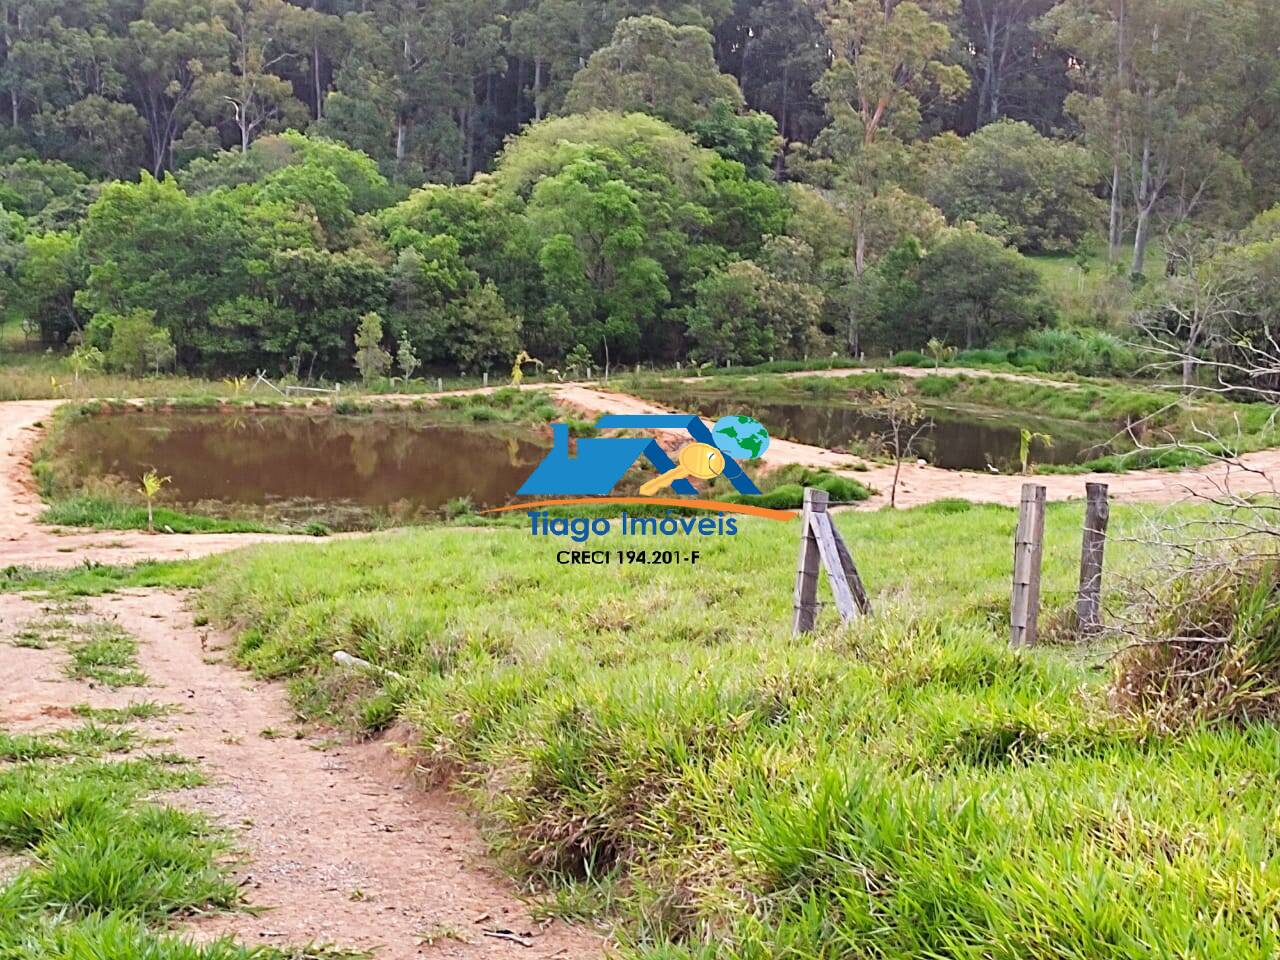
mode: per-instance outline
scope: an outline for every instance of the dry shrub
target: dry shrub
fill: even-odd
[[[1112,704],[1166,732],[1198,723],[1230,723],[1239,725],[1280,716],[1280,558],[1252,559],[1233,564],[1217,563],[1180,574],[1146,606],[1145,616],[1134,632],[1138,639],[1119,654],[1117,674],[1111,689]]]

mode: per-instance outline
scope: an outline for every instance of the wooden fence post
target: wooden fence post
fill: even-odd
[[[846,622],[871,613],[871,604],[851,554],[828,513],[829,497],[827,491],[806,487],[802,517],[803,526],[794,597],[793,634],[810,632],[815,626],[818,606],[817,591],[819,564],[825,569],[840,617]]]
[[[818,570],[820,561],[817,541],[812,522],[813,515],[826,512],[829,497],[826,491],[807,488],[804,493],[802,519],[802,530],[793,603],[793,634],[799,634],[812,631],[816,623],[818,606],[817,597]]]
[[[1077,601],[1077,623],[1082,636],[1096,635],[1102,629],[1101,602],[1101,586],[1104,562],[1104,551],[1109,520],[1108,485],[1101,483],[1087,483],[1087,500],[1082,542],[1080,580]]]
[[[1037,484],[1023,484],[1014,551],[1013,586],[1011,604],[1011,644],[1015,649],[1036,644],[1037,633],[1046,488]]]

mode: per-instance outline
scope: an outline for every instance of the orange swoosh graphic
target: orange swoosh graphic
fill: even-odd
[[[713,510],[721,512],[743,514],[784,522],[794,520],[799,515],[795,512],[742,504],[734,504],[711,500],[651,497],[639,498],[613,497],[587,497],[583,498],[555,499],[527,502],[481,511],[482,514],[529,510],[536,507],[605,504],[643,504]]]

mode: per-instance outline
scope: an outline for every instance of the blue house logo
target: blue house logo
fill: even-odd
[[[519,491],[517,495],[564,496],[602,496],[610,494],[629,469],[643,456],[663,475],[680,473],[680,469],[654,438],[586,438],[578,440],[576,456],[571,455],[568,425],[552,424],[553,447]],[[597,422],[598,429],[650,429],[686,432],[700,449],[708,448],[717,474],[725,477],[740,494],[759,494],[759,489],[734,457],[749,458],[761,456],[770,441],[763,427],[755,421],[744,417],[724,417],[710,430],[698,416],[678,414],[656,415],[606,415]],[[685,474],[671,481],[671,489],[679,495],[694,496],[698,492]]]

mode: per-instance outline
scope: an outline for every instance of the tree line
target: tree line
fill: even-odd
[[[375,312],[388,337],[425,361],[474,369],[525,348],[556,358],[581,349],[602,361],[684,357],[739,363],[835,348],[856,351],[916,347],[934,335],[973,348],[1055,322],[1060,313],[1021,254],[1086,250],[1093,236],[1122,274],[1159,276],[1187,259],[1148,266],[1152,236],[1229,235],[1279,200],[1280,23],[1267,0],[604,0],[316,0],[4,2],[0,92],[9,105],[0,148],[7,311],[21,314],[44,339],[106,348],[123,329],[117,363],[171,362],[212,373],[278,365],[300,375],[345,370],[362,317]]]

